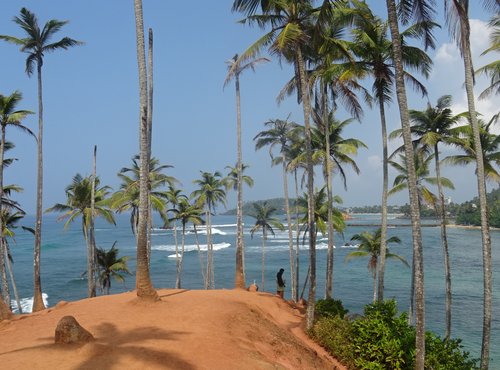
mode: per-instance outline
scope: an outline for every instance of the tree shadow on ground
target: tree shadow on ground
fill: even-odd
[[[62,365],[66,353],[76,351],[84,353],[85,360],[80,364],[75,366],[74,370],[93,369],[110,369],[123,367],[120,363],[120,359],[129,358],[135,362],[141,363],[141,368],[155,367],[190,370],[195,369],[195,365],[162,348],[168,348],[168,341],[174,341],[186,332],[168,331],[155,327],[145,327],[119,331],[113,323],[102,323],[92,330],[96,341],[85,344],[57,344],[53,343],[19,349],[3,353],[26,352],[32,350],[40,349],[52,352],[60,353]],[[147,343],[165,341],[160,350],[149,347]],[[40,340],[53,340],[52,336]]]

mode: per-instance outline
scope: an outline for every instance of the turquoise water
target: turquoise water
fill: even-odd
[[[453,309],[452,316],[452,336],[462,338],[464,347],[475,357],[479,357],[482,331],[482,255],[480,230],[448,229],[452,269]],[[56,215],[44,215],[42,244],[42,286],[50,307],[62,300],[70,301],[86,298],[86,280],[80,276],[86,270],[86,250],[79,222],[64,230]],[[440,335],[444,335],[444,283],[443,262],[439,227],[426,227],[422,229],[424,249],[426,313],[426,327]],[[334,276],[334,297],[341,300],[351,313],[361,313],[364,305],[372,301],[372,278],[366,267],[368,259],[357,259],[344,264],[344,257],[354,249],[338,247],[335,251]],[[232,288],[234,283],[235,245],[236,235],[235,216],[215,216],[213,222],[215,250],[215,283],[217,288]],[[176,254],[172,230],[154,229],[152,239],[151,275],[155,288],[172,288],[175,284],[175,258],[168,257]],[[96,238],[98,246],[109,249],[115,241],[121,255],[130,256],[129,266],[132,273],[135,268],[135,239],[131,232],[128,215],[118,215],[116,227],[96,220]],[[33,236],[19,229],[12,247],[14,262],[14,272],[21,298],[32,297],[33,271]],[[285,270],[286,281],[290,281],[287,232],[277,232],[275,237],[270,237],[266,245],[266,291],[274,291],[276,271],[283,266]],[[387,262],[385,297],[397,299],[400,310],[407,310],[409,302],[410,270],[397,260]],[[260,286],[261,274],[261,236],[256,234],[251,239],[249,229],[254,222],[253,218],[245,218],[245,257],[247,284],[255,280]],[[193,233],[186,237],[186,252],[183,267],[182,288],[201,289],[203,285],[199,259]],[[494,294],[491,345],[491,368],[500,368],[500,316],[498,312],[500,305],[499,283],[497,278],[494,282]],[[395,227],[389,229],[389,236],[396,235],[402,239],[403,244],[390,246],[391,252],[401,255],[411,262],[411,227]],[[319,234],[317,255],[318,275],[317,297],[323,297],[326,259],[326,240]],[[375,230],[373,226],[348,226],[343,236],[335,234],[335,244],[341,246],[350,239],[352,235],[367,230]],[[493,261],[493,273],[500,271],[500,231],[492,231]],[[112,281],[111,293],[117,293],[134,289],[134,276],[128,276],[124,284]],[[308,259],[308,251],[302,248],[300,256],[302,282],[306,274]],[[378,216],[364,215],[350,222],[357,224],[377,222]],[[23,225],[31,227],[34,223],[34,217],[27,216]],[[200,244],[206,244],[206,235],[199,234]],[[288,290],[285,297],[291,297]],[[394,219],[390,223],[400,222]]]

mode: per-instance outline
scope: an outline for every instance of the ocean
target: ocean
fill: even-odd
[[[448,228],[451,264],[453,300],[452,307],[452,338],[462,338],[464,348],[474,357],[479,359],[482,334],[482,303],[483,295],[481,234],[479,230]],[[75,301],[86,297],[87,281],[82,275],[86,268],[86,249],[79,220],[64,230],[64,221],[58,221],[56,214],[44,215],[42,242],[41,273],[42,288],[49,307],[61,301]],[[345,264],[344,258],[354,248],[345,246],[354,234],[377,229],[373,225],[379,221],[379,215],[356,215],[343,234],[335,234],[334,297],[341,300],[350,313],[362,313],[364,305],[372,302],[372,276],[367,268],[368,258],[354,259]],[[444,336],[445,304],[444,270],[439,227],[423,227],[422,232],[424,249],[426,316],[426,328]],[[215,280],[216,288],[232,288],[234,284],[236,225],[236,216],[217,215],[213,217],[213,229]],[[155,288],[173,288],[175,284],[175,244],[172,230],[165,230],[158,227],[152,231],[151,275]],[[13,269],[19,293],[26,308],[31,305],[33,290],[33,235],[18,228],[11,249],[14,260]],[[117,226],[113,226],[101,220],[96,220],[96,242],[98,247],[109,249],[115,242],[121,256],[130,256],[129,267],[131,272],[135,272],[135,239],[130,229],[129,214],[116,215]],[[290,282],[288,240],[288,232],[277,230],[275,236],[270,236],[266,243],[265,291],[275,292],[275,278],[278,270],[284,267],[286,280]],[[492,231],[494,287],[490,368],[500,368],[500,283],[495,275],[500,269],[500,231]],[[385,298],[393,298],[397,300],[400,311],[408,311],[411,271],[398,260],[387,260]],[[247,285],[254,281],[260,286],[261,274],[262,236],[257,231],[251,239],[250,229],[256,221],[250,217],[245,217],[245,261]],[[182,287],[188,289],[203,289],[203,282],[194,234],[190,231],[186,237],[186,252],[183,263]],[[404,257],[411,265],[411,226],[393,226],[388,229],[389,236],[398,236],[403,243],[389,246],[390,251]],[[317,298],[324,297],[327,242],[325,236],[319,234],[317,244]],[[111,294],[135,289],[135,277],[127,276],[124,283],[112,281]],[[308,254],[307,245],[300,250],[300,279],[302,285],[307,272]],[[198,234],[201,248],[206,250],[206,233],[199,229]],[[34,216],[26,216],[20,225],[34,227]],[[408,220],[399,220],[390,215],[389,224],[409,224]],[[289,283],[284,298],[290,298]],[[181,233],[178,227],[178,240],[180,249]]]

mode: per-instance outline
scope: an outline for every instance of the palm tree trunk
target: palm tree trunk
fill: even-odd
[[[11,319],[13,315],[9,308],[5,303],[1,297],[0,298],[0,321],[5,320]]]
[[[408,184],[411,212],[411,217],[415,271],[416,324],[416,341],[415,368],[418,370],[423,370],[425,362],[425,309],[424,286],[423,256],[421,235],[420,216],[420,211],[418,207],[418,197],[415,168],[413,157],[413,153],[408,106],[405,87],[403,69],[401,44],[395,0],[386,0],[388,13],[388,19],[394,52],[395,75],[396,89],[401,121],[408,174]]]
[[[214,283],[213,260],[213,252],[211,222],[211,208],[209,205],[206,214],[207,221],[206,225],[207,239],[207,262],[206,289],[214,289]]]
[[[244,250],[243,227],[243,215],[242,209],[243,205],[242,184],[242,154],[241,131],[241,109],[240,94],[239,73],[237,72],[235,76],[236,103],[237,117],[237,232],[236,255],[235,284],[235,288],[245,289],[246,285],[244,262]]]
[[[467,23],[466,34],[461,37],[465,44],[463,55],[465,74],[465,85],[468,103],[468,109],[470,117],[474,140],[474,148],[476,155],[477,170],[476,170],[480,207],[482,240],[483,248],[483,282],[484,286],[483,309],[483,328],[482,341],[481,360],[480,369],[488,369],[489,365],[490,342],[492,309],[492,271],[490,230],[488,216],[488,211],[486,193],[485,174],[483,156],[483,152],[480,139],[480,133],[474,99],[473,84],[473,72],[472,59],[470,49],[470,28]]]
[[[95,242],[94,223],[95,201],[95,191],[96,169],[96,160],[97,146],[94,146],[93,161],[93,167],[91,189],[91,208],[89,224],[89,231],[88,254],[87,268],[88,272],[88,297],[96,297],[96,282],[95,278],[96,272],[95,273],[96,259],[96,247]]]
[[[196,244],[198,252],[200,264],[200,268],[204,284],[206,284],[206,276],[204,267],[203,263],[203,259],[200,247],[198,236],[197,229],[195,224],[193,224],[194,231],[195,235]]]
[[[7,264],[5,254],[6,246],[5,248],[4,238],[0,238],[0,273],[1,285],[0,289],[2,298],[5,301],[9,308],[11,308],[11,304],[10,293],[7,275],[7,270],[6,266]]]
[[[446,312],[445,325],[445,339],[449,339],[451,335],[451,314],[452,300],[451,277],[451,270],[447,234],[447,219],[445,201],[441,181],[441,177],[438,144],[436,144],[434,148],[435,156],[435,168],[438,186],[438,190],[440,202],[440,213],[441,235],[444,259],[445,285],[445,308]]]
[[[310,117],[311,109],[310,104],[309,89],[305,73],[305,67],[301,49],[298,47],[296,51],[296,57],[297,69],[299,73],[300,87],[303,108],[305,129],[305,143],[306,159],[307,181],[308,207],[309,244],[310,266],[310,285],[307,309],[307,329],[311,329],[314,321],[314,314],[316,291],[316,248],[315,231],[314,208],[314,177],[312,159]]]
[[[387,247],[386,243],[387,239],[387,211],[388,189],[388,152],[387,133],[385,111],[383,99],[379,99],[379,109],[380,113],[382,134],[383,154],[383,183],[382,198],[381,221],[381,239],[378,272],[378,298],[379,302],[382,302],[384,298],[384,283],[385,271],[386,253]]]
[[[147,158],[148,168],[150,163],[152,150],[152,127],[153,105],[153,32],[151,28],[149,28],[148,37],[148,66],[147,70],[148,74],[147,78],[148,96],[147,123],[147,131],[148,149]],[[152,214],[152,207],[150,198],[148,196],[148,205],[147,240],[148,262],[150,264],[151,250],[151,243],[152,221],[153,223]],[[148,185],[149,193],[151,190],[151,186],[150,182],[149,175],[150,170],[148,169]]]
[[[182,228],[181,251],[181,255],[178,272],[178,281],[179,279],[178,289],[181,289],[181,283],[182,265],[184,257],[185,247],[185,225],[183,222]]]
[[[299,213],[297,201],[295,201],[295,217],[296,247],[296,254],[295,252],[296,258],[295,265],[296,271],[295,278],[296,294],[294,298],[297,303],[299,300],[299,279],[300,273],[299,269],[300,255],[300,244],[299,221]],[[295,199],[297,200],[299,195],[298,194],[298,184],[297,171],[295,168],[294,172],[295,194]]]
[[[374,304],[377,300],[377,282],[376,271],[373,275],[373,302]]]
[[[174,228],[173,232],[174,236],[174,240],[176,256],[176,279],[175,288],[177,289],[181,289],[179,288],[180,284],[180,275],[179,277],[180,271],[180,266],[178,242],[177,227],[177,221],[174,221]]]
[[[2,123],[1,130],[0,153],[0,273],[2,280],[1,290],[3,299],[7,304],[10,308],[9,288],[6,273],[6,259],[2,256],[6,255],[6,247],[4,242],[4,238],[3,211],[3,198],[4,194],[3,189],[3,165],[4,161],[5,139],[6,126]]]
[[[262,261],[261,272],[262,273],[261,280],[261,287],[262,285],[261,291],[265,291],[265,248],[266,234],[266,230],[265,226],[263,226],[263,230],[262,249]]]
[[[330,138],[328,114],[327,93],[327,87],[324,82],[322,87],[323,113],[323,119],[325,140],[326,162],[326,181],[328,205],[327,215],[328,229],[328,241],[327,262],[326,275],[325,294],[325,298],[329,299],[333,297],[333,278],[334,256],[334,242],[333,238],[334,236],[332,206],[333,208],[332,179],[332,166],[330,152]]]
[[[149,168],[148,155],[148,125],[147,118],[148,114],[147,109],[147,80],[143,21],[142,0],[134,0],[134,6],[136,29],[137,52],[139,76],[140,94],[140,120],[139,124],[140,132],[140,174],[139,216],[137,232],[137,256],[136,279],[137,297],[151,300],[159,300],[158,294],[154,289],[150,277],[149,264],[147,246],[147,235],[149,191],[149,179],[148,172]]]
[[[7,267],[12,285],[14,295],[18,309],[19,314],[23,314],[22,309],[16,283],[15,280],[12,267],[12,264],[8,256],[8,247],[6,241],[4,241],[5,249],[5,259],[7,263]]]
[[[295,298],[296,292],[295,279],[294,256],[293,234],[292,227],[291,214],[289,204],[289,195],[288,188],[287,173],[286,162],[284,158],[282,163],[283,169],[283,182],[285,201],[285,211],[287,216],[289,247],[290,270],[291,278],[291,296]]]
[[[37,176],[37,194],[36,217],[35,232],[34,255],[34,292],[32,313],[45,309],[45,305],[43,301],[42,292],[40,272],[41,242],[42,234],[43,184],[43,111],[42,88],[42,66],[40,60],[37,64],[38,90],[38,108],[39,112],[38,116],[37,161],[38,165]]]

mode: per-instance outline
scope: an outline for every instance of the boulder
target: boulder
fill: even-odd
[[[72,343],[85,343],[90,342],[94,340],[92,334],[82,327],[73,316],[65,316],[59,321],[55,330],[55,343],[69,344]]]

